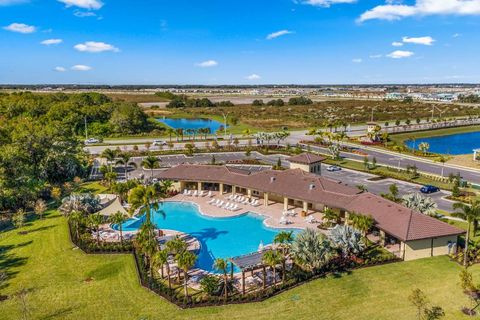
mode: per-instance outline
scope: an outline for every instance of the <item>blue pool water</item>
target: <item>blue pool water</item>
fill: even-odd
[[[203,128],[210,128],[212,134],[219,130],[223,124],[215,120],[199,118],[195,119],[180,118],[176,119],[172,118],[166,118],[162,119],[157,119],[162,123],[166,124],[166,125],[175,129],[183,128],[184,130],[189,129],[193,129],[197,130]]]
[[[159,213],[153,215],[153,220],[156,226],[161,229],[167,229],[180,231],[191,235],[200,241],[201,245],[201,250],[198,255],[197,266],[205,270],[215,272],[212,268],[215,258],[229,258],[257,251],[261,242],[266,245],[272,243],[275,236],[280,230],[266,227],[261,216],[251,213],[235,217],[225,218],[212,218],[202,215],[195,204],[184,202],[165,202],[160,208],[166,215],[164,219]],[[137,230],[143,222],[143,219],[137,219],[133,218],[123,224],[123,231],[130,231]],[[300,230],[292,230],[297,233]]]
[[[422,142],[427,142],[430,146],[429,152],[444,154],[456,155],[463,154],[473,154],[473,149],[480,148],[480,131],[477,132],[473,132],[457,134],[451,135],[417,139],[415,142],[415,148],[418,149],[418,145]],[[410,148],[412,148],[414,144],[413,140],[407,140],[406,145]]]

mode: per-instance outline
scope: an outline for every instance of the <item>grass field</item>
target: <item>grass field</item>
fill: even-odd
[[[133,259],[131,255],[87,255],[74,248],[69,241],[65,219],[54,211],[43,220],[32,221],[24,230],[29,232],[21,236],[16,230],[0,233],[0,267],[9,273],[9,279],[1,290],[2,294],[12,295],[22,289],[28,289],[26,301],[30,319],[244,319],[369,319],[414,319],[415,309],[408,304],[407,298],[411,290],[418,287],[426,293],[432,302],[443,307],[447,313],[445,319],[466,319],[459,310],[462,305],[467,305],[468,301],[458,286],[458,274],[461,268],[446,257],[440,257],[393,264],[357,270],[348,275],[317,280],[294,289],[261,303],[185,310],[181,310],[141,287],[138,282]],[[18,319],[22,317],[20,301],[17,297],[0,303],[0,319]],[[480,266],[471,267],[476,281],[480,278]]]

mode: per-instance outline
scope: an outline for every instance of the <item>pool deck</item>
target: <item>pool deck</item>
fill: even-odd
[[[222,200],[226,203],[228,202],[232,203],[232,201],[228,199],[229,194],[225,194],[221,195],[217,192],[213,192],[211,197],[204,196],[204,197],[187,196],[180,194],[165,200],[165,202],[174,202],[178,201],[194,203],[198,206],[200,213],[206,216],[217,218],[233,217],[249,213],[249,212],[257,214],[265,217],[264,224],[269,227],[280,229],[284,228],[289,229],[296,228],[300,229],[313,228],[317,229],[318,223],[311,223],[307,222],[305,217],[301,217],[300,213],[303,209],[290,206],[288,210],[294,210],[296,214],[295,216],[288,216],[287,220],[291,223],[287,224],[281,224],[280,220],[283,216],[284,209],[283,204],[270,201],[268,206],[263,206],[263,199],[259,199],[260,205],[256,206],[242,204],[238,204],[240,209],[235,211],[231,211],[212,205],[208,203],[212,198]],[[311,212],[309,215],[314,217],[316,221],[322,221],[322,213],[316,212]]]

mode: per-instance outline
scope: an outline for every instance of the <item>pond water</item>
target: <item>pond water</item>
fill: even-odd
[[[196,266],[207,271],[216,272],[213,268],[213,264],[216,258],[229,258],[257,251],[261,243],[265,245],[272,243],[275,235],[282,230],[266,227],[263,222],[264,218],[262,216],[252,213],[245,214],[235,217],[213,218],[202,215],[199,211],[197,205],[187,202],[164,202],[159,208],[165,213],[165,217],[156,212],[151,219],[158,228],[180,231],[191,235],[197,239],[201,245],[201,249],[199,253]],[[128,219],[123,225],[123,231],[131,231],[139,229],[144,220],[144,217]],[[295,233],[299,232],[299,229],[289,229]],[[118,226],[113,226],[116,230]]]
[[[480,131],[476,132],[472,132],[441,136],[424,138],[420,138],[415,141],[411,140],[406,141],[406,145],[410,148],[413,148],[415,142],[415,148],[418,150],[419,143],[426,142],[430,145],[429,153],[430,152],[441,154],[459,155],[462,154],[472,154],[474,149],[480,148]]]
[[[223,124],[215,120],[203,118],[159,118],[158,121],[172,128],[177,129],[181,128],[185,130],[188,129],[193,129],[197,130],[203,128],[209,128],[212,134],[219,130]]]

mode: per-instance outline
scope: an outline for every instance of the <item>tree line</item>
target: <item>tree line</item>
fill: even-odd
[[[20,208],[30,209],[37,198],[49,199],[52,189],[70,182],[75,177],[85,176],[88,166],[88,160],[82,149],[86,118],[90,135],[109,135],[114,133],[129,134],[151,129],[147,117],[141,109],[134,104],[122,102],[114,102],[106,96],[98,93],[67,94],[61,93],[45,95],[25,92],[21,93],[0,94],[0,212],[15,210]]]

